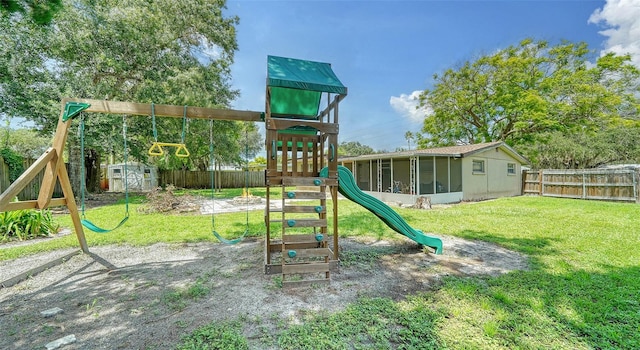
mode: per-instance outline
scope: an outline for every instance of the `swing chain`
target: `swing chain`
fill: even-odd
[[[183,112],[183,122],[182,131],[181,144],[185,145],[185,140],[187,124],[187,105],[184,105]]]
[[[85,220],[85,205],[86,175],[84,153],[84,140],[85,128],[84,113],[81,113],[80,118],[79,130],[80,136],[80,153],[82,158],[81,161],[81,170],[80,175],[81,179],[80,183],[81,201],[81,214],[82,214],[81,218]]]
[[[245,176],[245,186],[247,198],[246,199],[246,233],[249,229],[249,138],[248,127],[245,123],[245,159],[246,163]]]
[[[153,102],[151,104],[151,113],[152,119],[153,133],[154,139],[157,144],[158,141],[158,134],[156,125],[155,110],[155,106]]]
[[[127,134],[127,122],[126,115],[123,115],[123,138],[124,142],[123,143],[124,149],[123,153],[124,163],[124,176],[125,198],[125,217],[129,217],[129,202],[128,179],[128,157]]]
[[[213,126],[214,120],[210,118],[209,123],[209,131],[210,141],[209,145],[210,157],[210,162],[209,166],[211,170],[210,171],[211,192],[212,208],[212,216],[211,214],[212,228],[213,232],[215,232],[215,215],[214,217],[215,209],[215,168],[214,164],[215,160],[214,148],[213,133]]]

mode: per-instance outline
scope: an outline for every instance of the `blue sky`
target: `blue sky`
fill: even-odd
[[[419,131],[421,124],[412,96],[433,85],[432,76],[478,56],[512,45],[527,37],[558,43],[562,39],[576,42],[585,41],[595,52],[594,57],[607,50],[632,53],[636,64],[640,67],[640,0],[496,1],[471,0],[465,1],[275,1],[228,0],[226,14],[241,17],[236,33],[239,46],[232,69],[233,86],[242,93],[232,107],[243,110],[264,111],[266,56],[273,55],[329,62],[350,93],[341,104],[339,141],[358,141],[375,149],[392,151],[399,147],[407,147],[405,131]]]

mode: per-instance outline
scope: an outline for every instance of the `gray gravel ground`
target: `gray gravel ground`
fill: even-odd
[[[245,320],[245,333],[252,349],[274,349],[272,334],[283,324],[298,324],[308,310],[336,312],[363,296],[392,298],[398,300],[417,292],[431,290],[445,275],[496,275],[519,269],[527,269],[527,259],[521,255],[484,242],[474,242],[451,237],[442,237],[446,253],[440,256],[425,254],[411,241],[387,242],[364,242],[341,238],[341,251],[349,258],[332,277],[329,286],[286,289],[278,288],[277,278],[263,274],[263,242],[247,240],[234,246],[210,243],[184,244],[157,244],[146,247],[115,245],[90,248],[92,254],[75,254],[62,263],[10,287],[0,289],[0,349],[43,349],[48,342],[72,334],[77,340],[61,349],[170,349],[180,342],[181,337],[200,326],[216,321]],[[0,282],[5,281],[31,268],[73,253],[73,248],[0,262]],[[55,307],[61,308],[64,312],[45,319],[39,312]],[[191,297],[186,294],[188,289],[202,292],[201,296]]]

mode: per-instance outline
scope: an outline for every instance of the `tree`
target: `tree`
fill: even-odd
[[[568,134],[557,132],[552,132],[545,135],[543,142],[520,146],[520,151],[527,154],[534,168],[568,169],[593,168],[608,164],[623,163],[640,163],[640,148],[637,141],[640,137],[640,126],[629,126],[617,125],[596,133],[587,131]]]
[[[434,75],[435,84],[433,90],[425,90],[420,96],[420,107],[431,107],[433,113],[426,116],[422,130],[425,134],[420,143],[424,147],[476,143],[502,140],[514,145],[531,143],[545,138],[550,133],[596,132],[638,115],[639,108],[638,97],[640,75],[639,70],[630,64],[630,57],[610,54],[598,58],[595,65],[590,66],[587,61],[590,53],[586,44],[565,42],[552,47],[547,42],[528,39],[519,44],[479,58],[472,62],[467,62],[457,69],[448,69],[441,75]]]
[[[375,153],[374,149],[367,145],[363,145],[356,141],[351,141],[347,142],[343,142],[339,144],[338,151],[339,156],[357,156]]]
[[[9,148],[24,158],[36,159],[50,146],[51,142],[50,138],[40,136],[35,130],[29,129],[17,129],[15,130],[7,129],[4,138],[3,143],[0,148]]]
[[[266,169],[267,164],[267,160],[265,157],[261,156],[256,156],[252,162],[250,162],[250,167],[260,169]]]
[[[414,134],[411,131],[407,131],[405,134],[405,139],[407,140],[408,144],[408,150],[411,150],[411,142],[414,138]]]
[[[36,26],[28,19],[17,14],[2,17],[0,24],[0,88],[0,115],[24,117],[32,121],[45,132],[53,132],[59,113],[58,101],[65,96],[88,98],[161,103],[223,108],[228,106],[238,93],[230,87],[230,68],[237,45],[234,31],[239,18],[222,16],[225,0],[191,0],[178,2],[167,0],[150,2],[141,0],[105,1],[80,0],[65,1],[49,26]],[[107,153],[113,156],[123,154],[121,132],[123,120],[120,116],[88,115],[86,119],[86,152]],[[153,138],[150,120],[145,118],[127,118],[128,137],[131,159],[146,161],[148,148]],[[208,152],[208,131],[194,122],[186,141],[195,155]],[[161,117],[158,121],[158,133],[160,139],[181,139],[182,122]],[[224,127],[216,128],[214,132],[221,143],[231,144],[237,141],[243,129],[243,123],[228,122]],[[74,166],[80,162],[75,133],[70,133],[68,150],[72,167],[71,176],[76,178]],[[201,166],[202,157],[196,157],[184,163],[176,159],[168,159],[170,163],[186,168]],[[198,147],[202,144],[206,145],[202,153]],[[239,151],[240,147],[222,149]]]
[[[10,16],[0,16],[0,116],[9,120],[16,117],[20,117],[32,120],[37,119],[43,115],[54,118],[58,116],[59,105],[52,103],[55,99],[59,101],[59,94],[54,75],[46,67],[49,57],[46,53],[48,43],[48,35],[50,28],[36,25],[27,17],[16,15]]]
[[[40,25],[46,25],[50,23],[55,13],[61,9],[62,5],[62,0],[26,0],[22,1],[16,0],[4,0],[0,2],[0,13],[4,16],[9,16],[16,13],[27,13],[34,22]]]

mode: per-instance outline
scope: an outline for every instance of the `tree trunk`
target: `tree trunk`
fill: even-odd
[[[100,192],[100,156],[98,152],[94,149],[87,149],[85,153],[84,157],[86,173],[86,188],[88,193],[96,193]]]

